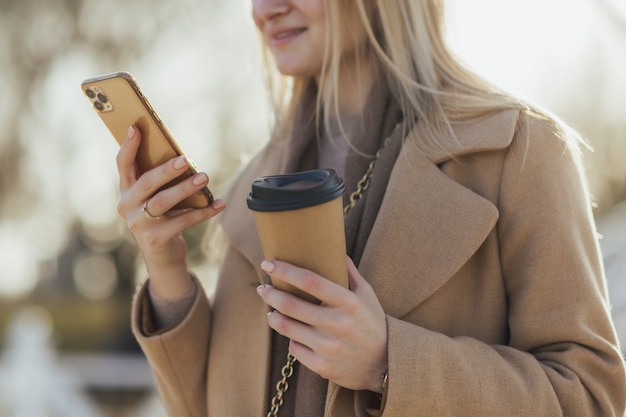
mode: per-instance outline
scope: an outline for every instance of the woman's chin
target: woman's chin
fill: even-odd
[[[278,70],[282,75],[296,77],[313,77],[318,75],[320,71],[316,69],[312,69],[310,66],[304,65],[300,63],[289,62],[285,62],[277,61],[276,65]]]

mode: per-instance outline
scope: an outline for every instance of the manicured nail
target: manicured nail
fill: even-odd
[[[266,260],[263,260],[261,264],[261,269],[266,272],[269,273],[273,272],[275,265],[274,263]]]
[[[213,201],[212,207],[217,210],[222,209],[226,204],[225,200],[221,199],[217,199]]]
[[[127,138],[132,139],[135,135],[135,128],[131,125],[130,125],[127,132]]]
[[[256,290],[259,295],[261,295],[265,287],[264,285],[260,285],[258,286],[257,286]]]
[[[177,169],[181,169],[187,166],[187,159],[183,156],[181,156],[177,158],[174,163],[174,167]]]
[[[193,178],[192,183],[195,185],[200,185],[204,184],[208,182],[208,176],[204,173],[200,173]]]

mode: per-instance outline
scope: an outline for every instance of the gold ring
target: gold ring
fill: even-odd
[[[151,212],[148,211],[148,207],[147,207],[150,200],[151,199],[149,199],[145,201],[142,207],[142,211],[145,217],[150,220],[158,220],[162,217],[160,216],[155,216],[149,213]]]

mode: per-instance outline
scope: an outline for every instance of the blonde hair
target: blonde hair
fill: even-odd
[[[366,33],[366,42],[358,49],[356,59],[368,54],[374,58],[379,76],[385,77],[391,93],[400,106],[409,123],[420,120],[426,133],[425,142],[421,146],[448,149],[446,141],[455,139],[450,123],[454,121],[472,120],[508,108],[531,111],[529,105],[482,79],[459,63],[444,41],[444,0],[325,0],[327,41],[324,63],[318,93],[318,108],[333,109],[338,101],[338,90],[337,86],[342,59],[341,53],[342,37],[352,32],[344,30],[346,23],[362,25]],[[274,66],[270,51],[265,47],[264,59],[267,70],[267,80],[275,112],[278,134],[282,135],[290,129],[296,108],[308,79],[282,76]],[[547,115],[533,109],[532,113]]]

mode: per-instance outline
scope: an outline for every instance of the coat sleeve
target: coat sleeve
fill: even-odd
[[[132,330],[152,369],[159,395],[169,415],[176,416],[205,417],[207,413],[207,382],[206,374],[211,312],[208,299],[199,281],[194,277],[198,290],[190,311],[180,324],[157,332],[153,331],[147,280],[136,292],[132,307],[131,322]]]
[[[518,131],[503,160],[500,183],[499,219],[497,229],[503,278],[507,297],[509,342],[505,345],[491,345],[471,337],[452,337],[388,316],[389,383],[383,416],[583,416],[622,417],[626,406],[626,378],[624,364],[612,322],[602,263],[587,192],[575,146],[557,135],[548,123],[534,121]]]

